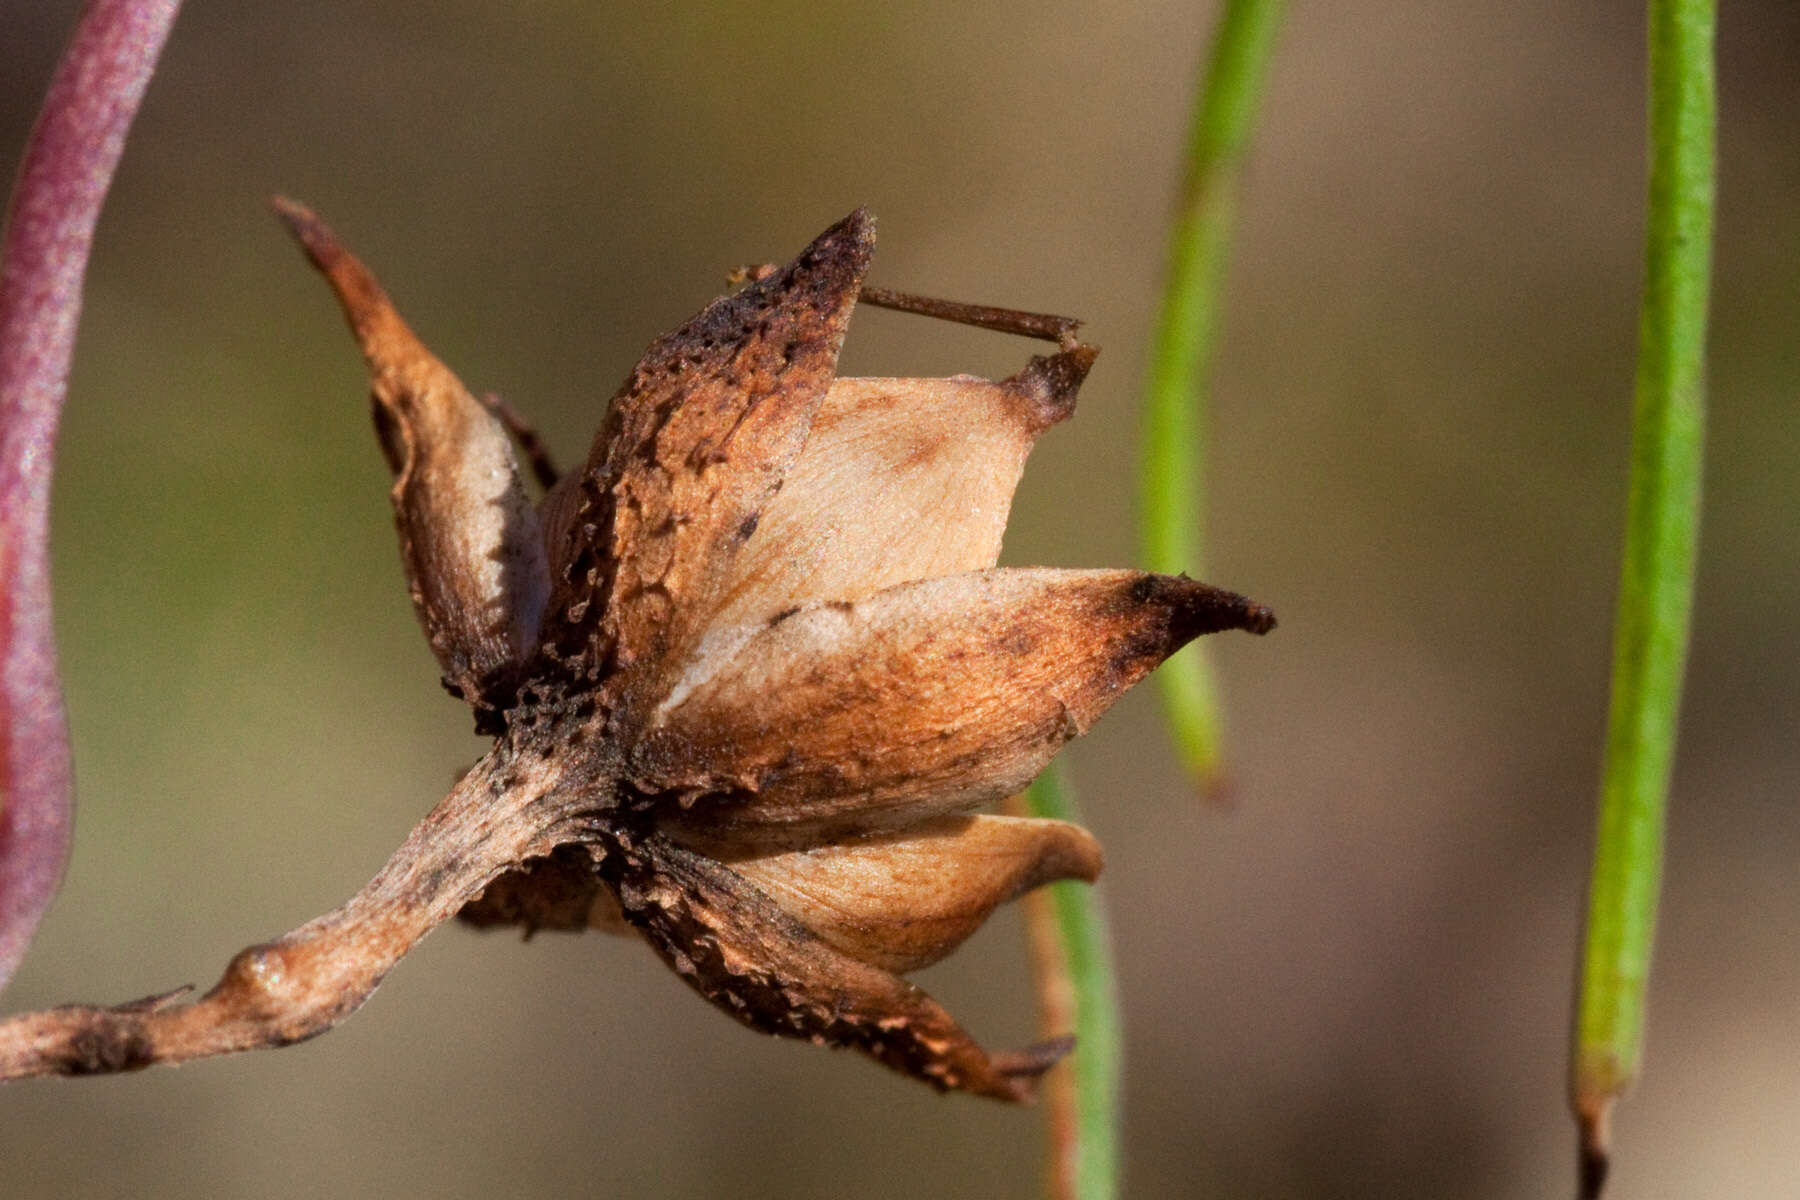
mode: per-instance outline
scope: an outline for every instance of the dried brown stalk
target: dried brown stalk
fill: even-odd
[[[1077,997],[1059,932],[1054,903],[1050,894],[1040,888],[1021,898],[1032,977],[1037,996],[1039,1030],[1048,1039],[1075,1026]],[[1046,1136],[1046,1195],[1052,1200],[1076,1200],[1078,1193],[1079,1114],[1074,1076],[1067,1063],[1060,1063],[1043,1077],[1038,1100],[1043,1107]],[[1025,816],[1029,811],[1022,794],[1007,799],[1004,810],[1010,815]]]
[[[1072,1042],[1063,1036],[1007,1053],[989,1053],[904,975],[951,952],[1001,903],[1050,880],[1096,877],[1100,848],[1084,830],[1064,822],[973,814],[1019,788],[1170,652],[1204,632],[1273,627],[1269,610],[1203,583],[1139,572],[994,568],[1012,492],[1035,437],[1068,415],[1095,353],[1059,325],[1065,346],[1006,379],[836,379],[836,357],[873,245],[873,221],[861,211],[832,227],[786,268],[768,271],[652,345],[617,395],[584,466],[529,503],[509,439],[510,411],[476,398],[413,336],[373,277],[307,209],[280,201],[281,214],[336,291],[370,366],[378,435],[395,477],[392,497],[411,598],[450,689],[497,742],[360,894],[335,912],[236,956],[215,988],[190,1003],[179,992],[113,1008],[65,1007],[0,1022],[0,1077],[115,1071],[297,1041],[324,1031],[355,1009],[422,936],[460,911],[475,926],[624,929],[644,938],[691,986],[741,1022],[765,1032],[854,1048],[936,1087],[1022,1101]]]
[[[397,961],[508,866],[542,855],[573,835],[567,808],[539,793],[543,780],[527,779],[519,766],[497,751],[469,774],[411,834],[380,873],[347,904],[275,940],[239,951],[213,989],[192,1004],[179,1002],[187,989],[114,1007],[64,1006],[0,1022],[0,1078],[107,1073],[298,1042],[322,1033],[359,1008]]]

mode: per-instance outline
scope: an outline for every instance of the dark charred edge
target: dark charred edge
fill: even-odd
[[[463,674],[464,685],[453,691],[471,707],[475,731],[478,735],[497,738],[509,730],[517,717],[548,717],[544,688],[530,689],[533,649],[522,660],[499,663],[482,674],[467,668]],[[528,691],[541,698],[534,701],[525,696]]]
[[[1131,599],[1138,604],[1167,608],[1170,613],[1169,633],[1172,650],[1202,635],[1229,630],[1241,630],[1261,636],[1275,629],[1277,621],[1272,610],[1241,595],[1181,576],[1144,574],[1131,587]]]
[[[833,292],[852,291],[859,293],[873,253],[876,237],[876,220],[866,206],[860,206],[818,236],[795,260],[794,271],[798,274],[824,267],[824,276],[837,285]]]
[[[1029,427],[1033,433],[1038,433],[1068,418],[1075,410],[1077,395],[1099,352],[1098,348],[1087,344],[1079,344],[1052,355],[1033,357],[1024,369],[1003,382],[1026,401]]]
[[[521,867],[500,875],[456,914],[459,921],[474,928],[518,927],[527,939],[538,931],[581,932],[589,928],[589,915],[602,887],[592,854],[585,847],[570,845],[559,847],[548,857],[530,860]]]
[[[819,235],[786,266],[752,281],[736,293],[719,298],[675,330],[657,339],[644,355],[622,393],[671,362],[679,362],[697,346],[706,347],[742,337],[758,313],[766,316],[807,306],[820,314],[829,333],[825,339],[834,355],[850,310],[859,296],[875,245],[875,220],[865,207],[857,209]]]
[[[957,1090],[1005,1102],[1028,1103],[1035,1099],[1036,1081],[1074,1042],[1063,1039],[996,1056],[976,1045],[934,1001],[905,980],[832,949],[743,878],[718,861],[652,831],[639,838],[622,826],[610,831],[622,840],[602,858],[602,873],[619,900],[622,913],[686,984],[738,1022],[758,1032],[859,1051],[941,1092]],[[926,1003],[941,1019],[930,1031],[915,1028],[921,1013],[905,1011],[906,1003],[882,1017],[866,1011],[856,992],[871,986]],[[762,963],[728,965],[722,939],[744,923],[756,926]],[[948,1060],[939,1042],[949,1034],[964,1043]],[[651,901],[653,893],[669,893],[671,884],[679,899]]]
[[[990,1058],[997,1072],[1017,1082],[1035,1081],[1073,1051],[1078,1041],[1072,1034],[1050,1039],[1013,1051],[994,1053]]]
[[[760,318],[765,324],[771,317],[800,322],[801,342],[836,358],[850,314],[859,296],[875,245],[875,220],[866,208],[859,208],[820,234],[785,267],[715,302],[673,332],[656,341],[632,375],[634,384],[646,371],[683,358],[697,345],[703,348],[742,338]]]
[[[500,662],[483,673],[465,653],[446,654],[445,670],[438,682],[448,695],[470,706],[475,734],[486,737],[498,737],[509,728],[514,712],[519,706],[519,692],[525,681],[525,666],[517,662]],[[445,653],[439,642],[428,636],[434,654]]]
[[[722,323],[732,335],[739,332],[748,313],[788,308],[805,303],[826,314],[841,310],[825,319],[830,324],[838,324],[837,335],[860,293],[875,246],[875,220],[866,207],[860,207],[821,233],[785,267],[756,278],[736,294],[721,298],[655,346],[645,359],[656,357],[665,339],[678,345],[709,335]]]

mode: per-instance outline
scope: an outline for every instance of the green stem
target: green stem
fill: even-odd
[[[1612,1105],[1639,1073],[1645,998],[1654,932],[1668,786],[1675,742],[1693,587],[1704,425],[1704,365],[1713,199],[1715,117],[1713,0],[1651,0],[1649,5],[1650,147],[1645,277],[1641,314],[1629,504],[1615,637],[1612,691],[1572,1059],[1572,1098],[1582,1133],[1582,1194],[1599,1195],[1609,1153],[1607,1124]]]
[[[1118,1139],[1122,1043],[1114,971],[1104,909],[1094,888],[1072,880],[1048,887],[1063,964],[1074,1002],[1076,1048],[1070,1061],[1074,1098],[1073,1195],[1081,1200],[1110,1200],[1120,1194]],[[1030,816],[1079,821],[1074,795],[1059,759],[1031,786],[1024,799]]]
[[[1282,0],[1226,0],[1214,37],[1204,82],[1193,109],[1181,197],[1171,233],[1165,285],[1147,382],[1144,466],[1140,504],[1142,548],[1149,568],[1164,573],[1200,573],[1202,563],[1203,497],[1207,389],[1217,338],[1217,314],[1239,165],[1263,86],[1283,7]],[[1220,723],[1215,685],[1206,650],[1198,644],[1157,672],[1172,733],[1186,770],[1209,791],[1221,784]]]

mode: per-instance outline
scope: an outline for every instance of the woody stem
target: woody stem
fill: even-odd
[[[111,1073],[241,1051],[287,1045],[325,1032],[360,1007],[392,967],[424,936],[453,915],[499,873],[579,836],[569,807],[499,748],[475,767],[413,831],[372,881],[342,906],[274,940],[239,951],[212,989],[193,1003],[174,1003],[183,991],[114,1007],[63,1006],[0,1021],[0,1080],[49,1075]]]

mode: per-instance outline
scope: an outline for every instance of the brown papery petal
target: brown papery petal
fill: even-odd
[[[803,450],[735,566],[726,601],[714,621],[720,626],[756,622],[794,605],[816,600],[859,598],[900,582],[990,567],[997,561],[1010,504],[1030,447],[1041,432],[1068,416],[1095,352],[1084,346],[1039,360],[1013,378],[998,383],[969,376],[944,379],[839,379],[832,385]]]
[[[374,277],[306,207],[279,199],[274,206],[335,291],[368,362],[381,444],[396,478],[391,493],[412,600],[449,686],[475,706],[504,706],[515,669],[534,648],[548,588],[548,576],[535,514],[524,495],[513,450],[504,427],[418,339],[397,313]]]
[[[553,497],[545,516],[561,530],[551,552],[553,625],[545,638],[557,655],[596,674],[612,665],[627,669],[676,659],[710,621],[737,552],[751,536],[806,437],[835,371],[837,355],[873,245],[873,219],[860,210],[826,232],[787,267],[719,301],[650,347],[616,398],[573,492]]]
[[[1237,627],[1261,633],[1273,625],[1272,614],[1242,597],[1186,579],[1126,571],[994,569],[898,585],[859,602],[809,605],[754,629],[717,630],[656,712],[629,765],[638,786],[664,803],[699,804],[692,817],[722,831],[792,826],[861,830],[907,825],[930,814],[972,808],[1024,787],[1066,740],[1085,730],[1128,688],[1181,645],[1202,633]]]
[[[740,857],[726,850],[725,862],[828,944],[868,964],[901,973],[923,968],[950,953],[978,928],[997,906],[1039,885],[1071,877],[1093,882],[1102,866],[1102,848],[1084,828],[1061,821],[993,816],[953,815],[934,818],[902,830],[782,852]],[[679,824],[671,832],[686,842],[690,836]]]
[[[1008,1054],[989,1054],[928,994],[897,976],[844,954],[791,919],[754,885],[721,864],[656,834],[645,840],[622,845],[605,862],[626,917],[689,985],[736,1019],[763,1032],[861,1050],[894,1069],[944,1090],[961,1090],[1010,1102],[1031,1099],[1037,1077],[1071,1047],[1067,1039]]]

